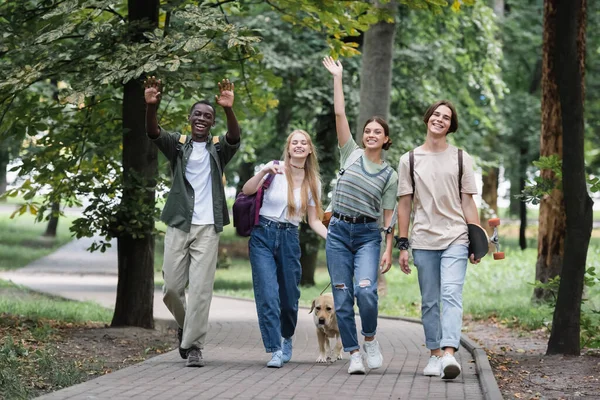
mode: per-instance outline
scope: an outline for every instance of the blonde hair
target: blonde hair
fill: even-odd
[[[323,215],[323,211],[321,203],[320,183],[321,181],[317,153],[316,149],[309,134],[303,130],[295,130],[288,135],[283,154],[283,158],[285,165],[285,173],[288,185],[288,218],[295,215],[302,215],[303,219],[307,216],[309,197],[309,193],[311,193],[316,206],[317,215],[320,220]],[[291,157],[289,153],[289,147],[293,136],[298,133],[304,135],[309,145],[309,153],[305,161],[304,168],[305,173],[301,188],[301,209],[297,210],[293,192],[294,188],[291,170]]]

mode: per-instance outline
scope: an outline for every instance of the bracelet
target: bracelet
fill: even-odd
[[[408,238],[395,236],[395,247],[400,250],[408,250],[409,248],[409,242]]]

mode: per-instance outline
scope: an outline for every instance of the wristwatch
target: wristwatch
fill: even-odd
[[[408,250],[409,248],[409,242],[408,238],[404,237],[395,236],[395,247],[400,250]]]

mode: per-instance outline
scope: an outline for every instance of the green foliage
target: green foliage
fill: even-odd
[[[489,159],[488,154],[494,146],[487,145],[485,138],[498,132],[501,125],[497,111],[497,104],[504,94],[505,87],[500,74],[500,65],[502,58],[502,48],[498,36],[498,28],[491,9],[482,2],[478,2],[472,7],[466,8],[459,13],[446,13],[442,16],[429,13],[401,8],[398,16],[392,87],[391,129],[396,139],[389,153],[393,159],[422,143],[425,131],[422,116],[433,102],[445,98],[451,100],[457,107],[461,129],[450,138],[484,160]]]
[[[275,0],[264,3],[203,1],[200,6],[190,1],[175,1],[161,5],[159,27],[151,27],[144,22],[128,23],[126,1],[114,2],[109,5],[97,0],[72,0],[53,3],[32,0],[25,2],[8,1],[0,4],[0,27],[4,31],[0,64],[8,78],[0,83],[0,136],[25,139],[20,162],[15,169],[23,179],[22,185],[10,193],[31,201],[22,211],[35,211],[39,221],[50,218],[51,203],[81,205],[83,197],[89,199],[84,215],[72,228],[78,237],[96,234],[108,238],[124,234],[141,237],[155,232],[146,216],[157,216],[158,210],[144,198],[145,188],[165,191],[169,174],[168,163],[161,157],[161,175],[157,181],[136,178],[125,188],[121,174],[121,84],[151,74],[160,77],[165,85],[160,117],[161,125],[187,133],[183,117],[192,101],[216,93],[215,82],[226,76],[236,82],[236,114],[244,123],[244,156],[236,158],[232,167],[240,163],[278,157],[281,140],[291,126],[311,129],[321,115],[328,115],[331,102],[328,76],[322,70],[320,59],[326,53],[343,56],[358,54],[359,37],[371,24],[391,18],[385,8],[374,7],[369,2],[304,0]],[[449,13],[439,27],[467,35],[484,33],[485,39],[455,54],[447,54],[449,60],[462,53],[459,63],[472,87],[479,86],[491,99],[497,83],[489,79],[499,52],[487,40],[493,37],[494,25],[489,19],[489,10],[471,2],[454,0],[451,9],[457,12],[461,4],[474,6],[463,9],[470,14]],[[420,25],[438,21],[450,4],[444,0],[408,0],[401,2],[411,8],[427,10],[411,29],[418,33]],[[349,104],[353,109],[359,95],[355,92],[358,61],[347,62],[347,69],[354,77],[349,82]],[[38,205],[31,199],[48,187],[52,188]],[[440,33],[431,29],[430,36],[422,35],[424,43]],[[93,248],[106,249],[106,240]],[[236,181],[229,167],[228,181]],[[139,40],[139,31],[144,31],[144,40]],[[140,193],[130,198],[127,193]]]
[[[562,190],[562,160],[556,155],[552,155],[547,157],[542,156],[532,164],[541,171],[546,170],[551,172],[550,177],[544,177],[540,174],[534,177],[532,182],[527,185],[519,197],[523,201],[536,205],[541,201],[543,197],[549,194],[554,190]],[[594,176],[588,175],[586,176],[589,191],[593,193],[600,191],[600,178]]]

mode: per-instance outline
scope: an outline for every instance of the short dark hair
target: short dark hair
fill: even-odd
[[[194,103],[191,107],[189,112],[190,116],[196,106],[200,104],[204,104],[209,106],[212,108],[213,112],[213,116],[216,117],[216,110],[212,103],[211,103],[207,100],[203,99]]]
[[[452,133],[458,130],[458,116],[456,110],[454,106],[450,101],[446,100],[440,100],[431,105],[427,110],[423,118],[424,123],[427,125],[429,120],[431,116],[438,107],[443,105],[449,108],[452,112],[450,126],[447,133],[448,134]]]
[[[389,134],[389,126],[385,119],[379,116],[372,116],[372,117],[368,119],[365,123],[363,127],[363,132],[368,124],[372,122],[376,122],[378,123],[383,127],[385,136],[388,137],[388,142],[383,144],[382,149],[387,150],[391,147],[392,143],[392,140]]]

